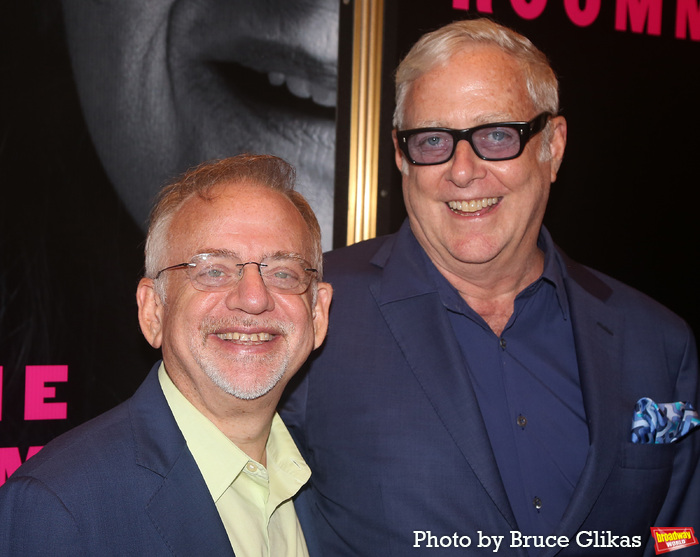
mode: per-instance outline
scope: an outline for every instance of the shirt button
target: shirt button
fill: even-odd
[[[503,349],[507,348],[506,347],[506,342],[505,338],[500,338],[500,347]]]
[[[527,424],[527,418],[522,415],[519,415],[516,421],[517,425],[524,428]]]
[[[534,497],[532,502],[535,509],[540,510],[542,507],[542,502],[540,498],[538,497]]]
[[[258,468],[257,467],[254,463],[250,462],[247,465],[247,469],[251,472],[256,472]]]

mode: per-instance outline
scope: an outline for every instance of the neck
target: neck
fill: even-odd
[[[498,261],[476,264],[461,264],[458,269],[447,268],[434,261],[438,269],[457,290],[470,307],[483,318],[495,334],[500,336],[514,311],[514,301],[517,295],[541,275],[544,267],[544,254],[536,247],[535,250],[515,264],[511,261],[507,266],[500,265]]]
[[[272,407],[263,411],[243,408],[213,415],[206,415],[232,442],[252,459],[266,466],[266,447],[276,406]],[[245,403],[254,401],[241,401]]]
[[[272,422],[280,396],[281,390],[277,387],[262,397],[252,400],[242,400],[229,394],[212,384],[206,384],[197,390],[185,376],[173,373],[171,379],[180,392],[208,419],[238,447],[252,459],[266,466],[266,446],[269,436]]]

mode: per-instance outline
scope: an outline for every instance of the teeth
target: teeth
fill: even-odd
[[[309,82],[304,79],[292,76],[286,78],[286,84],[289,91],[294,95],[301,98],[309,98],[311,95],[310,86]]]
[[[473,213],[494,205],[498,203],[498,198],[494,197],[490,198],[484,198],[479,200],[461,201],[451,201],[447,204],[452,210],[469,213]]]
[[[336,90],[327,89],[321,86],[316,84],[311,84],[311,97],[315,103],[325,107],[336,107]]]
[[[272,336],[268,333],[263,332],[257,333],[248,334],[242,333],[235,332],[231,333],[221,333],[216,335],[223,340],[231,340],[245,342],[260,342],[269,341]]]
[[[313,83],[306,79],[292,76],[288,77],[284,74],[280,72],[272,72],[268,74],[268,79],[271,85],[276,86],[280,86],[286,83],[287,89],[294,95],[300,98],[310,98],[317,104],[327,107],[334,107],[336,104],[336,91],[333,89],[329,89],[319,84]]]
[[[275,86],[280,86],[284,83],[285,79],[285,75],[279,72],[272,72],[268,74],[269,83]]]

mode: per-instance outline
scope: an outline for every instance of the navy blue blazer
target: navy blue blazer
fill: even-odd
[[[133,397],[119,406],[55,439],[17,470],[0,489],[0,553],[3,557],[60,556],[228,556],[234,555],[226,532],[209,491],[166,402],[158,381],[156,364]]]
[[[335,287],[328,336],[282,408],[282,415],[312,470],[312,478],[296,502],[307,506],[302,525],[309,536],[313,528],[321,550],[316,556],[403,557],[407,555],[485,555],[494,550],[479,546],[479,536],[505,536],[497,555],[525,557],[525,550],[512,541],[510,531],[518,531],[459,347],[437,292],[415,286],[429,283],[421,263],[408,256],[409,227],[405,225],[398,234],[372,240],[327,254],[326,279]],[[590,441],[587,460],[571,501],[555,534],[569,538],[570,546],[545,549],[541,555],[653,555],[649,526],[694,526],[700,532],[700,435],[691,435],[673,445],[635,445],[629,441],[635,402],[644,395],[659,402],[684,401],[699,402],[697,354],[692,332],[680,318],[642,294],[610,278],[567,259],[566,281]],[[427,548],[416,536],[454,536],[470,546]],[[611,536],[641,536],[641,548],[600,547]]]

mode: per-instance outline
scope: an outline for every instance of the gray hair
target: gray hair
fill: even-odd
[[[191,169],[161,190],[151,213],[145,248],[145,276],[154,279],[158,271],[166,266],[166,248],[168,235],[174,216],[186,201],[196,196],[204,200],[212,200],[211,192],[216,186],[227,183],[251,182],[281,193],[287,197],[298,210],[306,224],[312,241],[312,264],[318,271],[318,279],[322,278],[323,265],[320,226],[313,211],[303,195],[295,190],[296,172],[293,166],[282,159],[271,155],[256,155],[244,154],[224,159],[209,161]],[[164,285],[158,280],[155,288],[161,299],[165,300]]]
[[[513,57],[521,66],[525,76],[527,89],[533,104],[538,112],[549,112],[554,115],[559,113],[558,81],[545,55],[524,36],[487,18],[454,22],[421,37],[398,66],[395,77],[396,89],[396,106],[392,123],[396,129],[401,129],[404,123],[405,103],[412,84],[424,74],[448,62],[453,55],[468,46],[481,45],[495,46]]]

